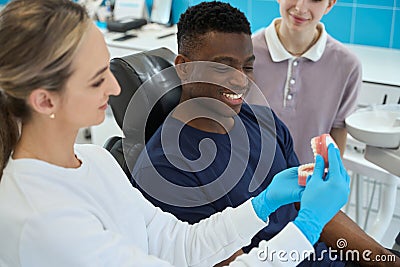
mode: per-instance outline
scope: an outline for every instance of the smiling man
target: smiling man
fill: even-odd
[[[140,189],[145,197],[165,211],[170,212],[180,219],[193,224],[228,207],[235,207],[252,197],[257,195],[270,184],[275,175],[281,171],[299,164],[288,129],[267,105],[248,105],[245,101],[247,92],[251,91],[262,99],[263,95],[252,82],[254,57],[249,23],[243,13],[226,3],[218,2],[204,2],[188,9],[180,18],[177,35],[179,53],[175,61],[177,74],[182,82],[182,91],[180,103],[148,142],[137,162],[132,173],[134,178],[133,184]],[[269,240],[297,216],[297,211],[293,203],[280,208],[269,216],[269,225],[258,233],[247,247],[243,248],[244,253],[255,246],[262,240]],[[380,247],[358,229],[352,229],[341,234],[336,225],[343,229],[348,227],[335,223],[332,228],[327,228],[324,234],[329,236],[333,245],[340,236],[346,238],[351,232],[369,244]],[[302,262],[302,266],[343,266],[346,264],[338,260],[332,261],[326,252],[322,258],[319,253],[328,247],[321,242],[316,244],[316,249],[319,260]],[[341,213],[340,221],[346,224],[353,223]]]
[[[271,110],[263,106],[250,106],[244,103],[245,92],[255,89],[252,79],[254,57],[249,23],[243,13],[227,4],[219,2],[207,2],[190,8],[182,15],[178,25],[178,41],[179,53],[175,61],[178,75],[182,82],[182,93],[179,105],[148,142],[133,171],[134,183],[151,202],[181,219],[192,223],[196,222],[228,207],[236,206],[261,192],[279,171],[298,165],[297,157],[293,151],[289,132]],[[268,240],[279,232],[287,223],[295,218],[297,212],[293,204],[281,208],[271,215],[269,226],[256,236],[249,247],[253,247],[263,239]],[[164,179],[177,186],[176,189],[160,182]]]

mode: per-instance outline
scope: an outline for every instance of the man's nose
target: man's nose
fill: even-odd
[[[235,71],[235,72],[230,79],[230,85],[234,88],[229,88],[236,93],[244,93],[246,90],[248,86],[249,82],[249,78],[243,72],[239,71]]]

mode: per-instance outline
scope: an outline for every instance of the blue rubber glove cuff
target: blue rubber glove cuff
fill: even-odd
[[[300,210],[296,219],[292,222],[296,225],[309,241],[313,246],[319,239],[324,226],[317,223],[319,219],[310,212],[306,210]]]
[[[268,188],[267,189],[263,191],[258,195],[251,200],[253,207],[254,210],[258,217],[262,220],[266,222],[270,214],[275,211],[275,210],[268,206],[266,199],[266,196]]]

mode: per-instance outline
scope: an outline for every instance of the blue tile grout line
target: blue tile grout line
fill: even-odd
[[[253,21],[252,6],[253,1],[247,1],[247,7],[249,19],[249,21]]]
[[[389,48],[393,48],[394,43],[394,39],[395,23],[396,15],[396,11],[397,10],[393,9],[392,15],[391,30],[390,35]],[[394,4],[396,4],[396,0],[394,0]]]
[[[396,8],[395,1],[393,6],[388,6],[372,5],[366,4],[348,3],[337,3],[333,8],[337,7],[336,6],[344,7],[348,7],[365,8],[376,9],[393,10],[400,10],[400,7],[397,7]]]
[[[350,39],[350,44],[353,44],[354,42],[355,31],[356,17],[356,4],[357,3],[353,2],[352,7],[352,17],[351,22]]]
[[[352,3],[345,3],[339,2],[335,4],[334,9],[336,6],[347,7],[358,7],[362,8],[381,9],[386,9],[393,10],[391,9],[400,10],[400,7],[396,7],[396,0],[394,0],[394,2],[393,6],[381,5],[362,4],[361,4],[356,1]],[[276,0],[256,0],[259,2],[276,2]],[[247,2],[251,2],[253,1],[249,1]]]
[[[359,4],[355,6],[358,8],[374,9],[387,10],[400,10],[400,7],[394,7],[396,6],[391,7],[387,6],[379,6],[367,5]]]

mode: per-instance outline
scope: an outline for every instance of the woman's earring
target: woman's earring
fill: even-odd
[[[52,119],[55,119],[55,113],[53,113],[48,116]]]

